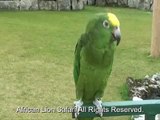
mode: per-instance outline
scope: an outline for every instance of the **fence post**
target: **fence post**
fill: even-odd
[[[146,114],[145,116],[145,120],[155,120],[155,116],[157,115],[152,115]]]

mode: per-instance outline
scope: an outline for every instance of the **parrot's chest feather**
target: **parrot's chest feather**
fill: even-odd
[[[88,63],[89,61],[89,63],[94,65],[99,66],[107,67],[112,64],[113,60],[113,56],[114,50],[107,48],[99,48],[91,47],[89,48],[85,50],[84,49],[85,54],[85,58]]]

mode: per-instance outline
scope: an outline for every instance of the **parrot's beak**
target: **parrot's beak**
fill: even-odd
[[[119,44],[121,39],[121,35],[120,28],[118,27],[114,27],[113,32],[114,33],[112,33],[114,38],[117,42],[117,47]]]

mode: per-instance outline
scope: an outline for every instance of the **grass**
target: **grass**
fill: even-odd
[[[121,22],[122,40],[116,51],[112,73],[103,99],[105,101],[117,101],[122,100],[121,95],[119,91],[128,76],[136,77],[137,78],[145,76],[147,74],[152,74],[160,71],[160,59],[154,59],[149,57],[151,34],[151,22],[152,14],[148,12],[131,9],[111,8],[87,7],[84,11],[68,12],[42,11],[10,12],[6,11],[0,13],[0,87],[0,119],[3,120],[71,120],[71,113],[15,113],[18,106],[34,107],[38,108],[47,106],[50,107],[59,107],[72,106],[75,99],[75,89],[72,75],[73,63],[73,56],[75,44],[82,33],[84,32],[87,22],[99,12],[112,12],[116,14]],[[112,117],[104,119],[111,120],[120,120],[118,119],[128,120],[128,117]]]

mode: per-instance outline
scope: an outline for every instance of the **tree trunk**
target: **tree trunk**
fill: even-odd
[[[152,31],[152,35],[151,50],[151,56],[156,58],[160,56],[160,0],[154,0],[154,2],[153,6],[154,4],[153,9],[153,18]]]

